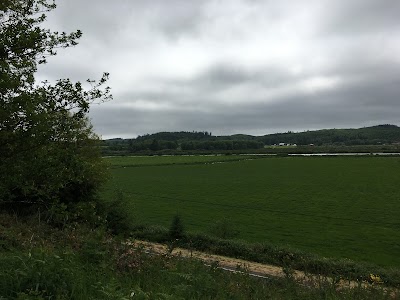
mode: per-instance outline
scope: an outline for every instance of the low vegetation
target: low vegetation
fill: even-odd
[[[206,267],[201,261],[170,256],[168,253],[148,255],[143,248],[130,246],[121,239],[109,234],[100,227],[94,227],[89,223],[70,223],[65,226],[57,228],[41,221],[37,215],[23,219],[7,214],[0,214],[0,299],[175,299],[348,299],[387,299],[395,296],[396,290],[384,289],[381,285],[364,287],[361,284],[350,289],[344,288],[323,278],[318,281],[318,286],[299,285],[289,274],[285,278],[253,279],[243,268],[241,273],[231,273],[219,269],[217,263]]]
[[[400,268],[382,267],[372,264],[356,262],[348,259],[327,258],[288,247],[280,247],[266,242],[262,243],[251,243],[237,240],[221,238],[213,234],[195,233],[187,232],[181,235],[179,239],[172,238],[167,229],[159,226],[138,226],[132,232],[133,237],[139,239],[162,243],[175,247],[180,247],[191,250],[195,250],[214,254],[237,258],[244,260],[277,266],[279,266],[288,271],[299,270],[311,275],[316,274],[336,280],[343,279],[347,281],[374,283],[373,276],[379,277],[379,283],[394,287],[400,287]]]

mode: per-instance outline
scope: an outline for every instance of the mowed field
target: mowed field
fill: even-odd
[[[111,177],[104,191],[104,198],[114,197],[116,191],[120,189],[131,204],[128,209],[139,223],[168,226],[176,212],[181,215],[187,230],[209,232],[212,224],[219,220],[228,219],[240,231],[237,238],[251,242],[265,242],[307,251],[328,257],[338,257],[369,262],[385,266],[400,267],[400,157],[274,157],[257,158],[233,156],[194,156],[190,157],[139,157],[105,158],[110,165]]]

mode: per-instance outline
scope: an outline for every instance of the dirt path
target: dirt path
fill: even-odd
[[[189,257],[202,260],[205,264],[210,265],[217,262],[219,267],[228,271],[246,270],[251,276],[266,278],[271,277],[278,277],[282,278],[287,276],[281,267],[253,262],[229,257],[212,254],[180,248],[173,248],[172,253],[167,246],[162,244],[142,241],[135,241],[133,244],[144,248],[148,252],[163,254],[169,253],[174,256]],[[295,280],[301,284],[309,286],[318,286],[322,283],[329,283],[333,284],[334,280],[328,277],[309,274],[305,274],[303,271],[294,270],[292,275]],[[355,288],[360,286],[366,288],[368,287],[377,286],[377,284],[372,284],[368,282],[360,282],[345,280],[341,280],[335,283],[337,289],[346,288]],[[390,292],[391,296],[396,300],[399,295],[399,290],[395,289],[384,288],[385,290]]]
[[[210,265],[217,262],[220,266],[228,269],[237,270],[239,267],[258,274],[267,276],[282,277],[284,276],[284,271],[283,273],[282,268],[270,265],[266,265],[262,264],[218,255],[210,254],[202,252],[180,248],[174,248],[171,254],[175,256],[188,257],[199,259]],[[157,253],[169,253],[170,251],[167,246],[162,244],[142,241],[135,241],[134,245],[144,247],[147,251]]]

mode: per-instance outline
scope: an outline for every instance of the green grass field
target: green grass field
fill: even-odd
[[[104,192],[104,197],[113,197],[116,190],[122,190],[127,198],[131,200],[132,206],[128,208],[139,223],[169,225],[174,214],[180,213],[187,229],[193,231],[209,231],[214,222],[227,217],[240,232],[238,238],[252,242],[267,242],[283,246],[287,246],[329,257],[338,257],[370,262],[384,266],[400,267],[400,171],[400,158],[396,157],[270,157],[251,160],[247,157],[242,157],[240,162],[237,156],[199,157],[140,157],[106,158],[111,166],[111,178]],[[223,163],[214,163],[228,159]]]
[[[103,158],[108,163],[111,168],[122,167],[152,166],[172,165],[203,164],[217,162],[240,161],[247,159],[252,159],[261,158],[268,155],[249,155],[251,156],[244,155],[198,155],[196,156],[192,155],[170,156],[112,156]]]

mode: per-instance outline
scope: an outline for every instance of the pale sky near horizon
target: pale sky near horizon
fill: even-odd
[[[47,27],[53,30],[70,32],[79,28],[84,33],[77,47],[61,50],[39,69],[38,80],[47,79],[69,78],[75,81],[84,81],[88,78],[99,78],[104,71],[110,73],[110,85],[114,97],[113,101],[92,107],[90,116],[96,132],[104,138],[122,137],[126,138],[162,131],[209,131],[216,135],[241,133],[259,135],[276,132],[309,130],[327,128],[355,128],[386,123],[400,125],[400,0],[279,0],[205,0],[201,1],[179,0],[58,0],[56,9],[48,15]]]

